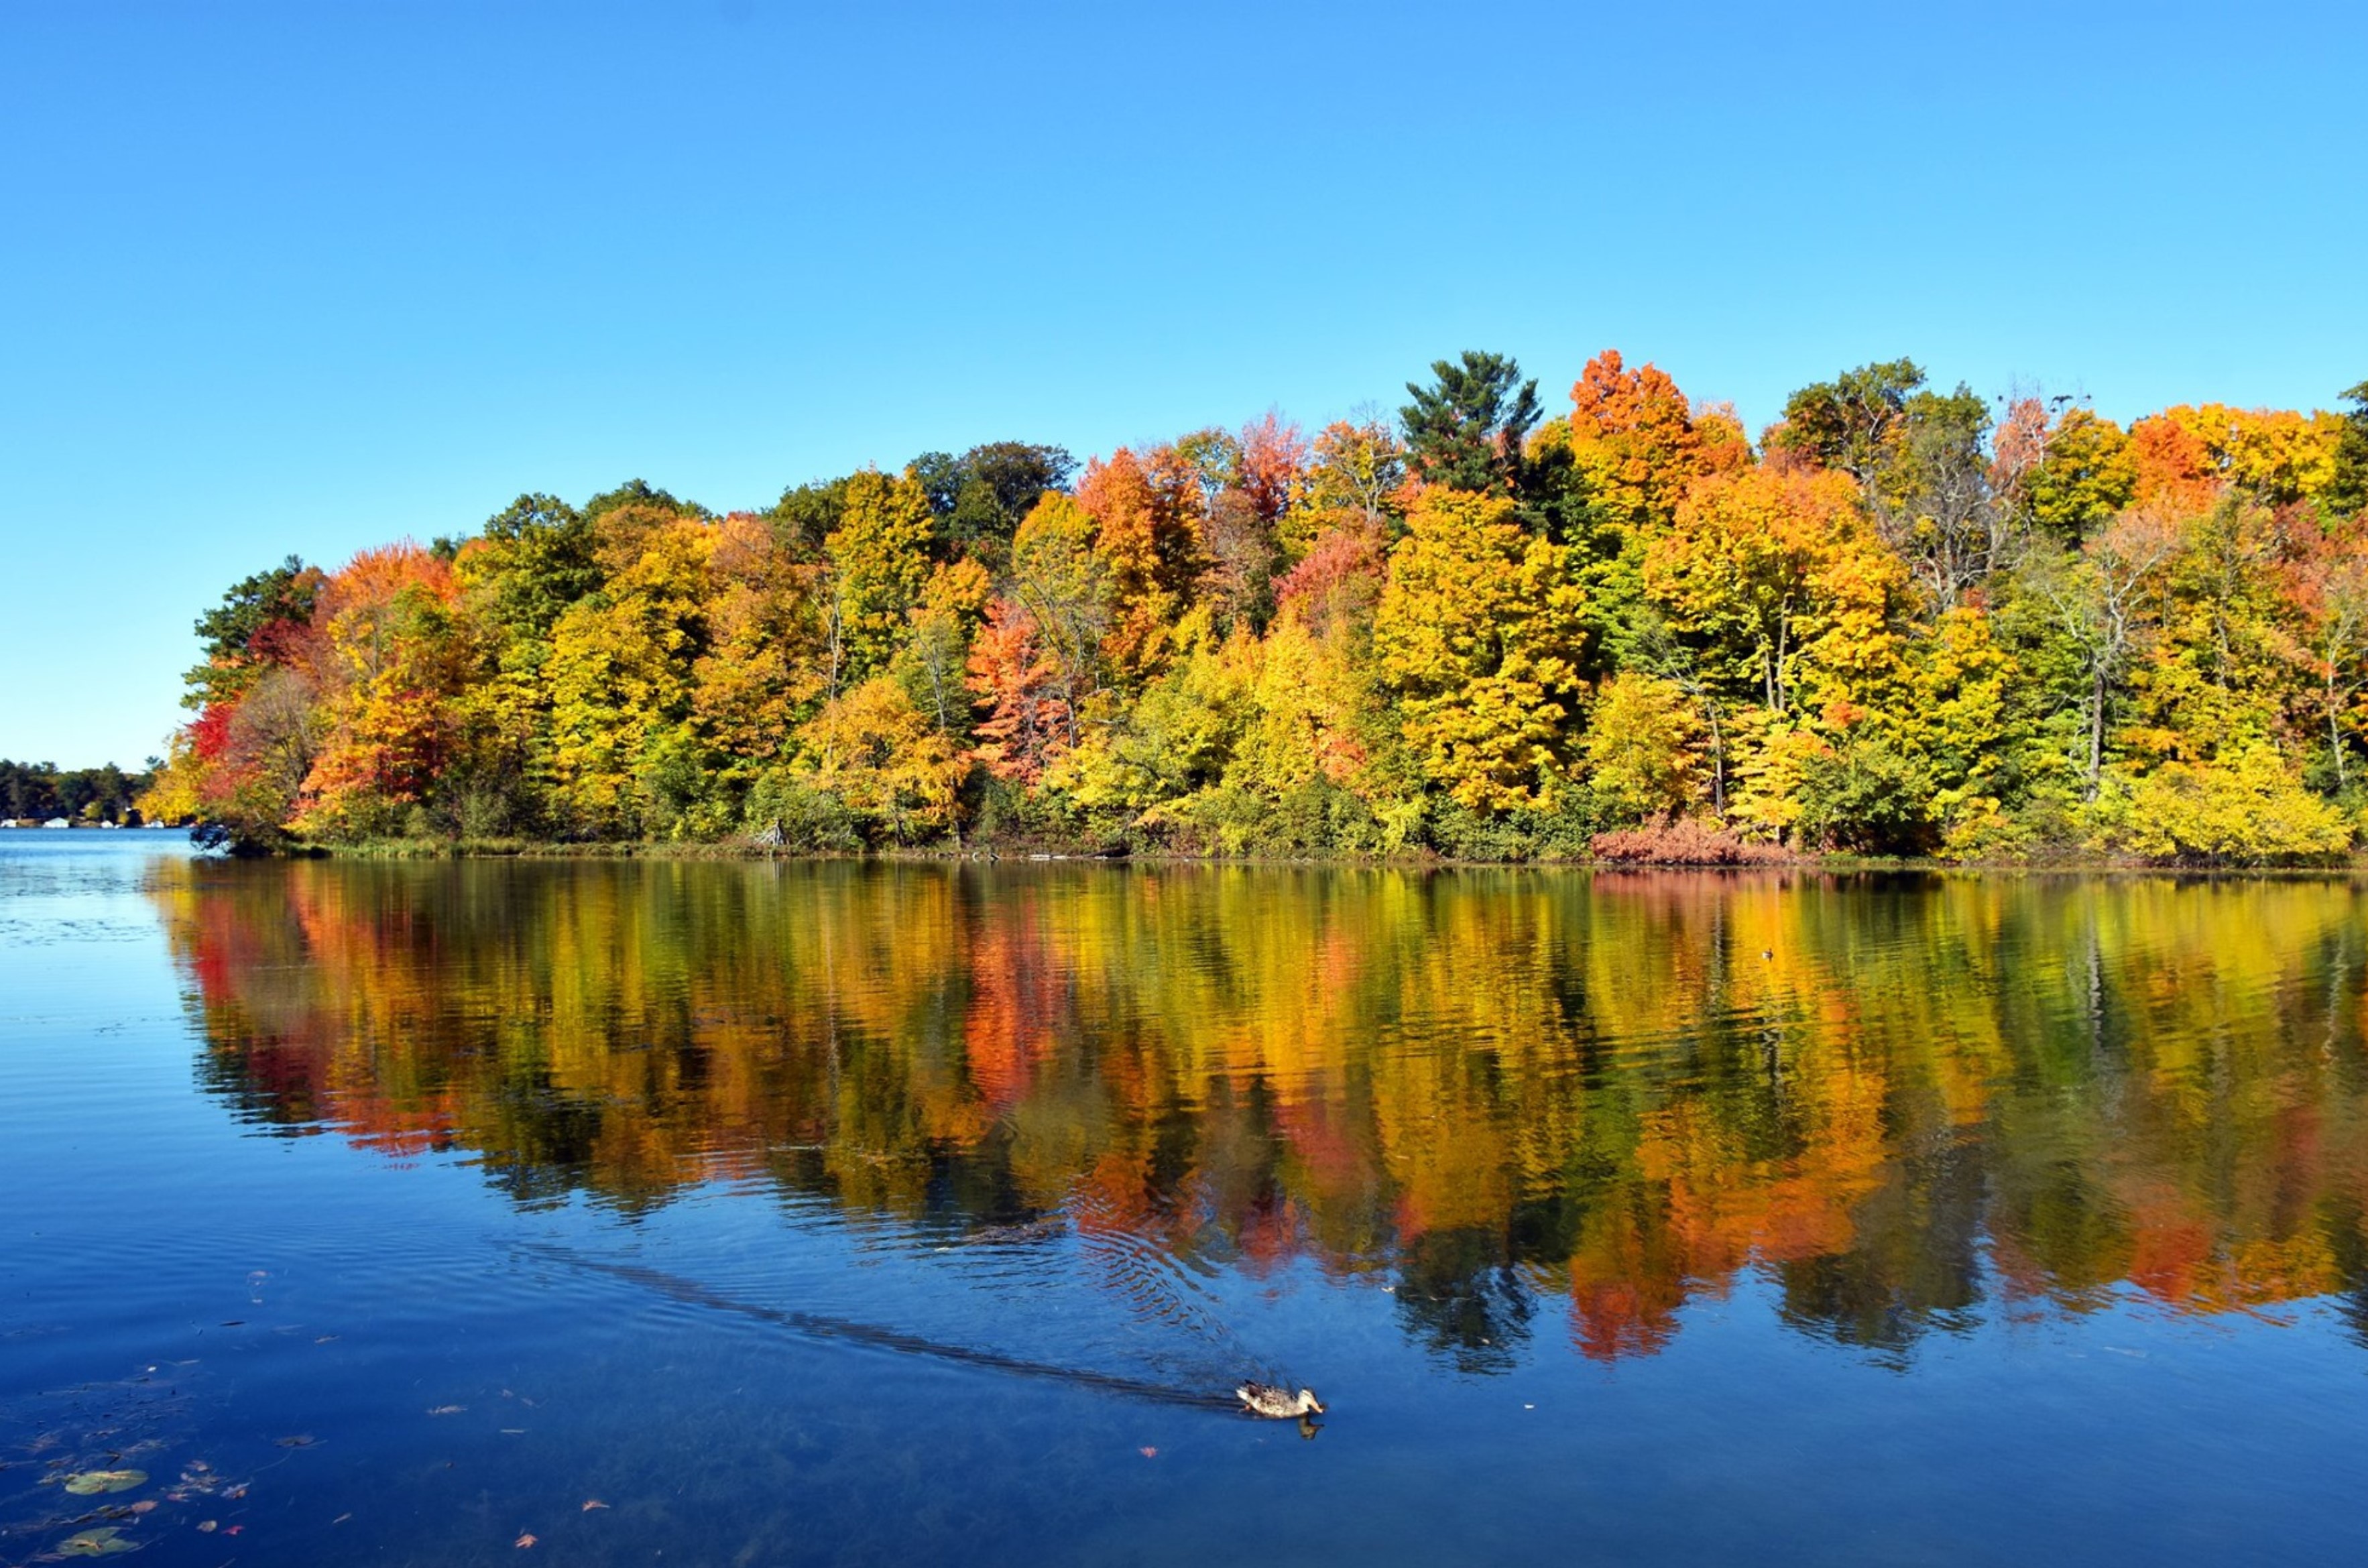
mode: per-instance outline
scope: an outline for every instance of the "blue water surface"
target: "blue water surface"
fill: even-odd
[[[1534,915],[1630,894],[1540,877],[1458,882],[1423,892],[1425,924],[1394,939],[1392,1021],[1316,1051],[1321,1028],[1271,998],[1252,1007],[1237,950],[1121,921],[1102,953],[1096,899],[1201,896],[1186,872],[1082,869],[962,883],[952,916],[974,939],[954,999],[944,978],[817,980],[840,1040],[769,992],[743,1017],[731,942],[698,914],[710,885],[757,887],[821,945],[782,953],[816,974],[840,918],[848,954],[928,945],[935,927],[872,914],[885,898],[969,874],[932,868],[194,866],[162,833],[0,834],[0,1562],[46,1561],[81,1537],[157,1562],[2341,1562],[2367,1547],[2358,1479],[2368,1462],[2368,1362],[2340,1236],[2309,1216],[2368,1189],[2358,1146],[2360,968],[2153,972],[2147,1010],[2093,1062],[2014,1047],[1934,1091],[1929,1120],[1908,1127],[1901,1068],[1866,1115],[1879,1162],[1828,1208],[1847,1233],[1786,1240],[1789,1187],[1728,1268],[1695,1262],[1632,1278],[1592,1256],[1614,1179],[1560,1152],[1595,1143],[1564,1124],[1658,1084],[1658,1127],[1722,1082],[1692,1029],[1600,1033],[1588,1051],[1517,1062],[1542,1003],[1486,955],[1578,941]],[[2294,1165],[2296,1220],[2248,1221],[2249,1147],[2187,1165],[2149,1127],[2147,1082],[2219,1085],[2240,1106],[2247,1055],[2209,1040],[2216,1017],[2334,1075],[2266,1088],[2259,1116],[2316,1127]],[[1207,918],[1257,931],[1301,1003],[1350,964],[1343,996],[1383,963],[1273,912],[1350,897],[1315,873],[1230,873]],[[1816,1273],[1926,1232],[1956,1193],[1964,1286],[1887,1285],[1879,1312],[1816,1314]],[[2118,1224],[2095,1278],[2072,1279],[2009,1191],[2019,1174],[2078,1169],[2120,1194],[2080,1225]],[[918,1103],[980,1131],[913,1136],[928,1164],[909,1187],[867,1198],[849,1129]],[[1817,885],[1762,890],[1803,945],[1942,892]],[[1212,1086],[1129,1101],[1178,971],[1214,1032],[1178,1074]],[[1866,948],[1804,958],[1794,1032],[1767,1050],[1813,1062],[1842,1027],[1820,1013]],[[1292,1106],[1383,1149],[1343,1235],[1315,1169],[1328,1147]],[[1227,1407],[1231,1382],[1249,1374],[1316,1388],[1320,1425],[1248,1420]],[[1282,1216],[1279,1243],[1235,1219],[1219,1136],[1282,1150],[1238,1212]],[[596,1114],[624,1065],[661,1051],[671,1098],[643,1121]],[[985,1064],[988,978],[1039,998],[1015,1034],[1023,1076]],[[1485,1091],[1511,1152],[1478,1175],[1424,1176],[1474,1146],[1452,1108]],[[1460,1236],[1497,1248],[1427,1317],[1423,1247]],[[505,994],[546,996],[548,1011],[504,1007],[437,976],[507,974],[504,941],[553,967]],[[1642,929],[1631,964],[1659,963],[1742,892],[1691,892],[1684,920]],[[1105,1213],[1102,1149],[1142,1131],[1144,1212]],[[2315,895],[2313,940],[2357,955],[2360,915],[2348,889]],[[2112,954],[2133,965],[2220,915],[2178,906]],[[1720,1037],[1775,1028],[1782,1009],[1735,992],[1702,1013]],[[662,1190],[627,1190],[625,1140],[674,1138]],[[1607,1350],[1574,1301],[1652,1297]],[[909,1051],[893,1107],[868,1099],[864,1049]],[[1821,1168],[1814,1139],[1736,1169],[1805,1182]],[[1049,958],[1005,954],[1000,914],[1066,936]],[[650,988],[566,1022],[595,969]],[[749,1061],[807,1073],[793,1085],[719,1091]],[[2197,1032],[2199,1056],[2128,1041],[2141,1022]],[[2165,1284],[2194,1208],[2209,1221],[2202,1262]],[[568,947],[622,887],[631,909],[594,949]],[[1392,1074],[1447,1063],[1463,1089],[1391,1090]],[[1410,966],[1440,951],[1465,957],[1434,995]],[[70,1493],[67,1478],[137,1470],[120,1492]],[[689,1100],[743,1108],[712,1125],[681,1125]],[[1125,1006],[1080,1001],[1120,964]]]

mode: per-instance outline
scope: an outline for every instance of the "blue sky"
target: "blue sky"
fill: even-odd
[[[0,455],[6,560],[0,571],[0,755],[85,765],[160,752],[195,645],[188,622],[231,582],[292,551],[333,566],[364,544],[470,530],[523,489],[580,497],[637,474],[715,507],[768,505],[785,484],[993,438],[1056,441],[1081,454],[1280,408],[1309,424],[1402,396],[1429,361],[1470,346],[1515,353],[1554,406],[1590,354],[1613,345],[1762,425],[1794,385],[1907,353],[1943,382],[2083,392],[2123,419],[2180,400],[2318,407],[2368,375],[2368,175],[2357,125],[2368,6],[779,6],[748,0],[660,5],[77,5],[0,4]]]

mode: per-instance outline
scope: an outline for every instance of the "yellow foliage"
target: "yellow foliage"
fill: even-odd
[[[1585,748],[1589,785],[1611,822],[1631,824],[1683,811],[1696,797],[1701,782],[1703,726],[1689,696],[1672,681],[1625,672],[1605,682],[1597,696]]]
[[[2114,779],[2091,810],[2099,846],[2157,859],[2248,863],[2324,859],[2342,853],[2351,843],[2352,826],[2337,805],[2303,789],[2298,775],[2269,744],[2257,742],[2210,762],[2171,763],[2135,779]]]
[[[954,740],[940,733],[915,704],[903,684],[887,676],[873,677],[830,702],[798,734],[812,764],[814,786],[838,795],[859,820],[878,827],[901,843],[951,827],[957,793],[968,766]]]
[[[1585,646],[1585,592],[1573,581],[1567,551],[1522,529],[1508,501],[1436,487],[1425,492],[1408,516],[1408,532],[1391,551],[1389,577],[1376,613],[1373,639],[1383,675],[1399,696],[1402,733],[1430,780],[1470,809],[1490,812],[1547,804],[1567,772],[1566,754],[1580,687],[1577,663]]]

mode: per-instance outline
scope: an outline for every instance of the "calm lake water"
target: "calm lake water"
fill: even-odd
[[[1314,1562],[2206,1562],[2357,1560],[2368,1449],[2368,930],[2360,890],[2330,882],[1347,871],[1081,866],[209,863],[160,835],[15,833],[0,852],[0,1562],[132,1546],[158,1563],[1195,1563],[1254,1556]],[[1331,1408],[1318,1428],[1238,1416],[1225,1393],[1244,1375],[1313,1386]]]

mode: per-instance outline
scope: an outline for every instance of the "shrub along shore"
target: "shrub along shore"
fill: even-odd
[[[293,558],[240,582],[198,622],[207,656],[188,676],[193,710],[141,806],[241,849],[416,853],[1042,853],[1440,863],[1764,864],[1843,855],[1985,864],[2349,865],[2368,813],[2368,382],[2331,413],[2183,404],[2122,425],[2070,400],[1938,390],[1912,360],[1866,365],[1802,388],[1755,440],[1730,411],[1606,350],[1552,414],[1510,358],[1475,352],[1436,363],[1402,409],[1304,430],[1275,414],[1076,463],[1062,448],[1006,440],[789,488],[768,508],[719,514],[637,480],[580,505],[528,494],[469,535],[369,550],[333,573]]]

